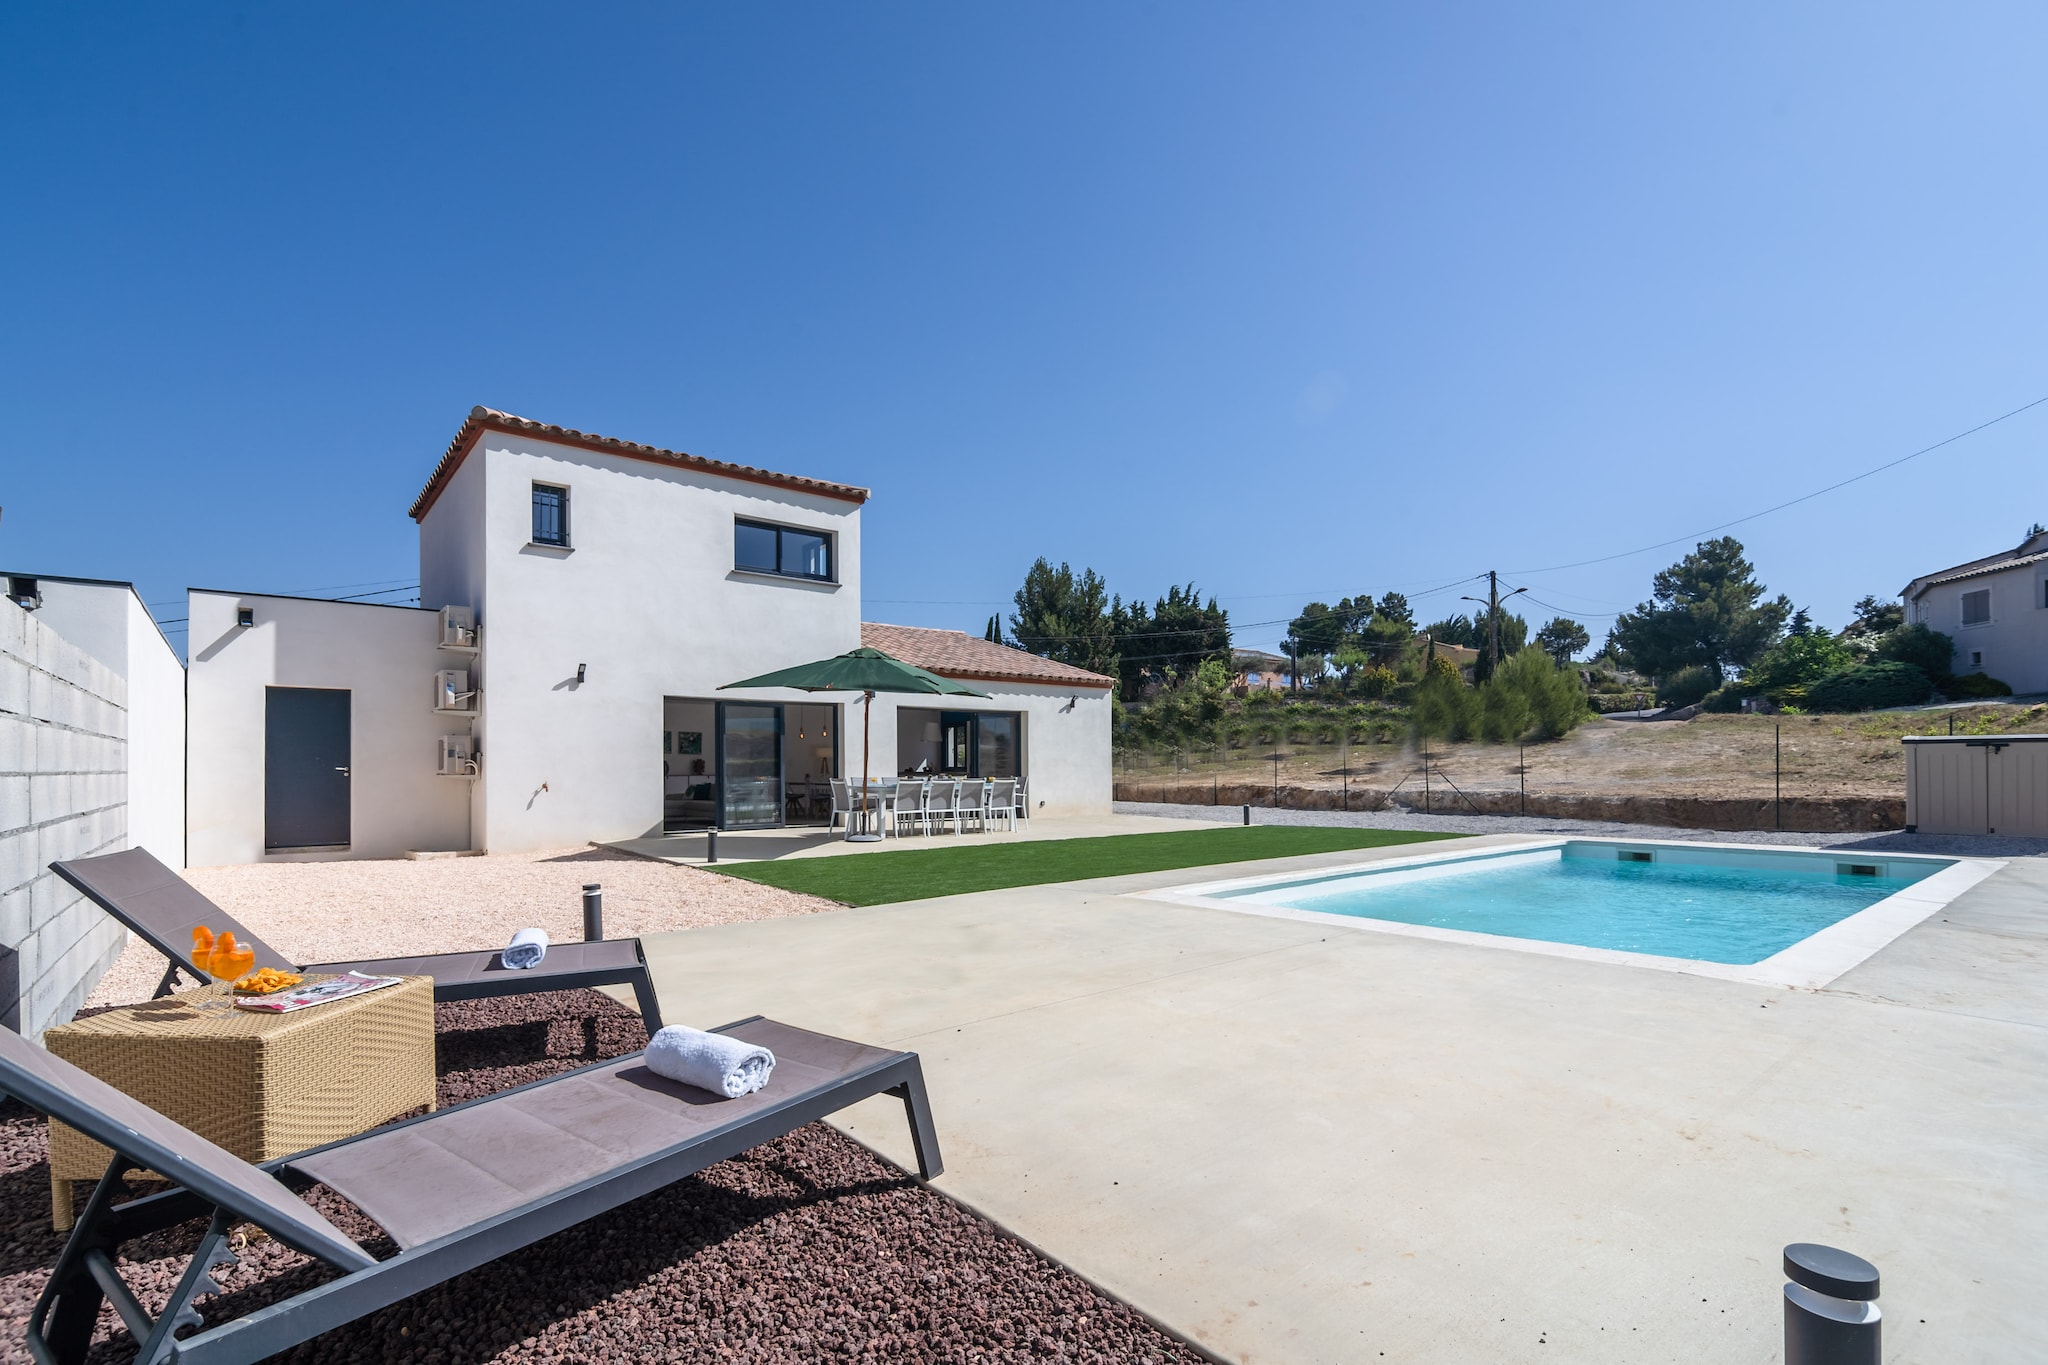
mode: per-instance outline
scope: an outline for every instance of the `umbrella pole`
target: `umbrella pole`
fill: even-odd
[[[862,817],[860,841],[868,841],[871,837],[868,830],[868,803],[867,798],[871,768],[870,742],[871,724],[871,709],[874,692],[868,691],[863,694],[863,780],[861,786],[860,812]],[[852,841],[856,837],[849,833],[848,839]]]

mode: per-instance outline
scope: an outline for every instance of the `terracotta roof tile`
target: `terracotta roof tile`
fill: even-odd
[[[537,422],[480,406],[473,408],[408,513],[416,521],[423,518],[479,437],[487,430],[526,434],[599,452],[675,465],[735,479],[803,491],[854,503],[865,503],[870,493],[865,488],[775,472]]]
[[[964,679],[990,679],[1064,686],[1108,688],[1115,682],[1109,677],[955,631],[863,622],[862,643],[939,675]]]

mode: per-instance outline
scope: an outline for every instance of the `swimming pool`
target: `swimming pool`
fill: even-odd
[[[1813,985],[1838,975],[2001,866],[1983,860],[1680,843],[1560,840],[1473,853],[1403,858],[1291,876],[1257,878],[1182,888],[1161,898],[1222,908],[1607,960],[1631,961],[1742,979]]]

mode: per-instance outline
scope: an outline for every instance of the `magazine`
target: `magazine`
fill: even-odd
[[[311,983],[284,989],[269,995],[235,997],[234,1008],[259,1012],[284,1013],[359,995],[401,983],[401,978],[371,976],[354,971]]]

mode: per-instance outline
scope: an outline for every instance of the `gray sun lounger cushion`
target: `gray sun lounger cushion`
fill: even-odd
[[[520,986],[551,974],[564,975],[610,968],[624,970],[639,966],[642,960],[635,939],[551,943],[540,967],[522,970],[505,967],[499,950],[304,965],[304,971],[338,973],[355,970],[373,974],[433,976],[438,994],[447,988],[497,985]]]
[[[0,1088],[41,1113],[59,1120],[115,1150],[133,1164],[150,1169],[212,1203],[262,1227],[293,1248],[347,1270],[376,1265],[374,1259],[272,1175],[242,1160],[110,1085],[5,1028],[0,1028]]]
[[[232,929],[238,942],[255,950],[255,964],[293,971],[342,972],[353,970],[375,975],[425,975],[433,978],[437,1000],[456,1000],[599,985],[631,985],[650,1034],[661,1026],[658,1005],[638,939],[554,944],[539,967],[521,971],[505,968],[499,949],[319,964],[293,964],[148,852],[139,848],[97,857],[51,863],[51,869],[162,954],[173,964],[156,994],[168,994],[176,970],[187,970],[193,928],[204,924],[216,933]]]
[[[543,1239],[874,1095],[891,1094],[903,1101],[920,1172],[928,1180],[942,1169],[918,1057],[753,1018],[720,1030],[773,1049],[779,1062],[767,1088],[735,1101],[652,1075],[637,1054],[546,1079],[254,1167],[7,1029],[0,1031],[0,1089],[109,1146],[117,1153],[81,1215],[25,1327],[30,1356],[45,1365],[83,1365],[102,1306],[109,1301],[140,1343],[138,1365],[249,1365]],[[232,1259],[231,1233],[244,1220],[343,1274],[237,1318],[207,1326],[193,1303],[218,1289],[211,1268]],[[121,1245],[210,1213],[208,1229],[165,1305],[152,1314],[126,1285],[116,1258]],[[356,1204],[398,1242],[398,1254],[377,1261],[294,1193],[322,1182]],[[176,1182],[172,1190],[120,1203],[122,1171],[144,1165]]]
[[[205,925],[216,934],[232,930],[238,943],[254,950],[256,966],[296,971],[296,966],[144,849],[138,848],[101,856],[51,863],[51,869],[174,963],[183,966],[189,962],[193,929]]]
[[[765,1089],[732,1101],[658,1076],[645,1066],[639,1054],[582,1070],[557,1081],[504,1094],[426,1123],[404,1125],[288,1162],[291,1169],[323,1182],[352,1201],[406,1248],[433,1241],[496,1215],[559,1194],[597,1175],[647,1160],[683,1141],[729,1126],[801,1095],[823,1091],[855,1071],[887,1061],[896,1053],[757,1019],[724,1031],[775,1052],[776,1067]]]

